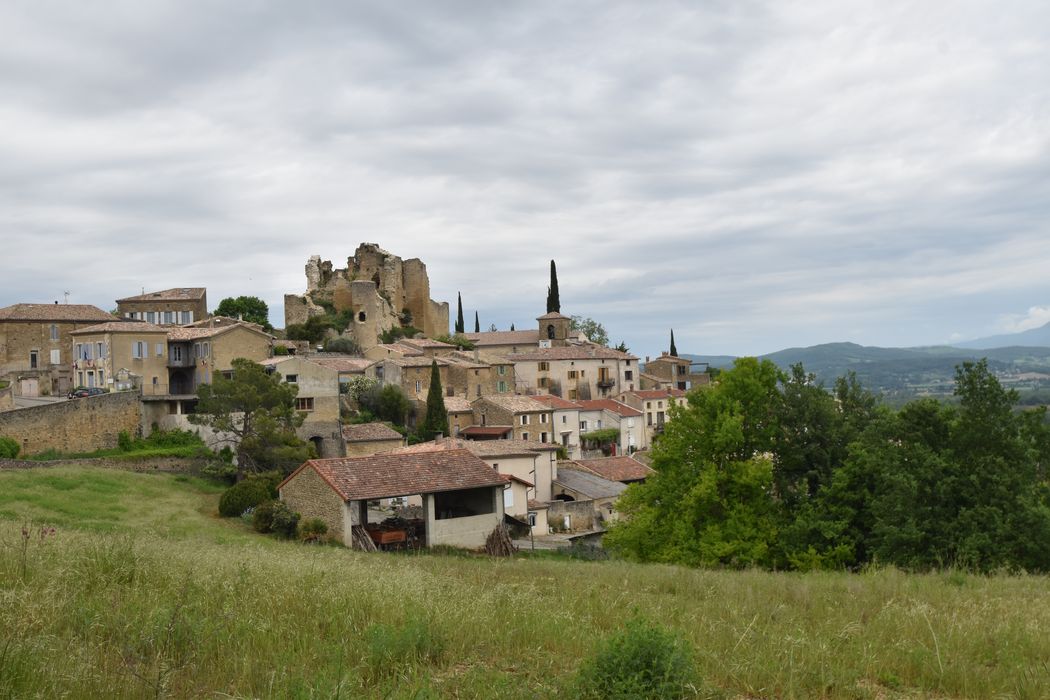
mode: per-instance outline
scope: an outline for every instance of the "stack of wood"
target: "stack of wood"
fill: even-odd
[[[491,556],[498,556],[503,557],[513,555],[517,550],[513,544],[507,528],[502,522],[486,537],[485,550]]]
[[[363,526],[356,525],[352,527],[352,548],[368,552],[375,552],[379,550],[368,533]]]

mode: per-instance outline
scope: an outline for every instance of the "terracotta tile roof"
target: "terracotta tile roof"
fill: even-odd
[[[132,301],[162,301],[183,300],[200,299],[204,297],[206,292],[206,288],[190,287],[192,288],[175,288],[118,299],[117,303]]]
[[[311,355],[303,358],[306,360],[341,373],[362,373],[376,361],[365,358],[349,357],[320,357]]]
[[[114,321],[115,317],[99,308],[92,305],[80,304],[47,304],[20,303],[0,308],[0,321],[19,321],[90,322],[101,322]]]
[[[645,479],[655,473],[651,468],[629,456],[618,456],[598,459],[577,459],[568,463],[570,469],[577,465],[586,471],[611,481],[623,482],[634,481]],[[560,463],[559,469],[563,468]]]
[[[512,474],[506,474],[502,473],[499,475],[508,481],[515,481],[524,485],[530,488],[534,487],[533,483]]]
[[[688,395],[685,391],[678,389],[660,389],[656,390],[635,390],[624,393],[633,395],[645,400],[666,399],[672,397],[680,398]]]
[[[505,440],[466,440],[458,438],[445,437],[437,440],[409,446],[395,450],[394,454],[408,454],[466,449],[480,457],[534,456],[540,452],[549,452],[557,449],[556,445],[531,441],[509,439]]]
[[[382,344],[377,345],[376,347],[384,350],[391,354],[415,357],[422,356],[424,353],[418,348],[399,342],[398,343]]]
[[[395,440],[402,440],[403,436],[398,432],[385,423],[379,422],[371,423],[346,425],[342,427],[342,434],[345,440],[349,442],[361,442]]]
[[[536,395],[528,397],[543,404],[555,410],[572,410],[581,408],[578,403],[550,394]]]
[[[79,329],[71,332],[70,335],[75,335],[105,333],[121,333],[125,332],[134,333],[168,333],[168,328],[153,324],[143,322],[125,321],[112,321]]]
[[[434,361],[440,367],[444,367],[450,364],[445,358],[424,356],[420,355],[414,355],[412,356],[398,357],[392,356],[385,358],[381,361],[389,362],[402,367],[430,367]]]
[[[636,356],[613,349],[590,344],[546,348],[537,348],[524,352],[509,355],[508,358],[516,362],[523,361],[582,360],[596,359],[637,360]]]
[[[374,499],[419,494],[425,494],[484,487],[503,487],[507,482],[487,464],[466,450],[406,454],[387,453],[364,457],[308,460],[282,483],[281,488],[305,469],[314,469],[345,501]]]
[[[469,436],[494,436],[501,437],[513,431],[513,426],[470,426],[461,430],[461,434]]]
[[[607,410],[623,417],[639,417],[643,415],[642,412],[618,401],[611,399],[598,399],[596,400],[582,400],[577,402],[582,410]]]
[[[540,402],[529,396],[500,394],[495,394],[482,397],[475,401],[486,401],[499,407],[514,413],[545,412],[551,410],[548,406]]]
[[[256,324],[239,322],[228,325],[213,327],[196,327],[190,326],[168,327],[168,340],[175,342],[182,342],[217,336],[239,327],[272,339],[271,335],[266,333]]]
[[[453,349],[457,346],[428,338],[404,338],[397,342],[399,344],[421,349],[425,348],[430,349]]]
[[[478,333],[469,333],[463,335],[479,348],[489,346],[515,345],[526,346],[535,345],[539,339],[539,331],[533,328],[532,330],[508,331],[493,331]]]
[[[473,411],[470,403],[465,397],[453,396],[455,397],[444,397],[443,400],[446,411],[450,413],[469,413]]]
[[[621,494],[626,490],[627,486],[617,481],[612,481],[584,471],[568,468],[559,470],[558,477],[553,483],[573,491],[587,498],[594,499],[615,497]]]
[[[653,362],[669,362],[675,364],[681,364],[690,365],[694,363],[688,359],[670,355],[666,351],[658,357],[648,361],[646,364]]]
[[[479,351],[477,352],[478,358],[474,360],[474,351],[454,351],[448,356],[452,358],[459,358],[466,361],[482,363],[486,365],[513,365],[513,362],[502,356]]]

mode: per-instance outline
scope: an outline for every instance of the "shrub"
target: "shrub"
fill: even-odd
[[[132,450],[134,446],[134,443],[130,435],[127,431],[120,431],[118,435],[118,447],[121,451],[126,452]]]
[[[235,484],[224,492],[220,498],[219,505],[219,514],[224,517],[238,517],[247,509],[258,505],[271,498],[271,493],[266,481],[258,478],[249,478]]]
[[[299,522],[297,532],[298,540],[309,543],[318,543],[327,539],[328,527],[324,521],[318,518],[307,518]]]
[[[20,451],[20,446],[17,441],[11,438],[0,436],[0,458],[6,458],[13,459],[17,457]]]
[[[297,532],[297,528],[300,518],[300,514],[291,510],[285,503],[278,501],[274,503],[271,525],[271,531],[282,537],[290,539],[295,537]]]
[[[273,348],[273,356],[286,356],[290,355],[289,350],[286,346],[282,345],[275,345]]]
[[[257,532],[264,533],[268,533],[272,531],[274,512],[278,501],[270,500],[266,500],[257,505],[252,512],[252,526]]]
[[[681,698],[695,695],[695,670],[690,649],[686,642],[672,632],[635,617],[628,622],[624,630],[603,642],[595,654],[582,665],[577,678],[578,692],[581,697],[625,700],[634,698],[661,699]]]
[[[344,337],[339,337],[333,339],[327,340],[324,345],[325,352],[340,353],[351,355],[360,355],[361,351],[360,347],[352,338]]]

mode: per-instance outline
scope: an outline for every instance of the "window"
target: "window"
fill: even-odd
[[[506,366],[502,365],[497,366],[497,371],[498,375],[503,376],[506,374]]]
[[[415,392],[418,394],[422,392],[422,383],[420,380],[416,380],[415,383]]]
[[[548,377],[539,377],[537,381],[538,388],[544,388],[548,387]]]
[[[625,370],[624,374],[625,380],[633,380],[633,371],[629,370]]]
[[[482,387],[480,384],[476,386],[476,395],[477,397],[481,397],[482,393]]]
[[[146,343],[142,341],[134,341],[132,344],[132,359],[141,359],[147,356],[148,352],[148,347]]]
[[[651,412],[649,412],[645,415],[647,415],[647,425],[652,427],[653,423],[653,416]]]
[[[203,357],[207,359],[210,355],[210,343],[206,342],[204,343],[203,344]]]
[[[579,377],[581,378],[585,377],[585,370],[581,370],[583,369],[579,370]]]
[[[588,426],[588,425],[587,421],[580,421],[580,430],[582,431],[586,431]]]
[[[297,375],[295,374],[290,374],[285,376],[285,381],[290,384],[294,384],[297,383]]]
[[[96,354],[97,358],[102,359],[106,358],[105,345],[103,342],[96,342]]]
[[[578,391],[575,389],[570,389],[568,392],[568,399],[571,400],[577,400],[578,396]]]
[[[505,509],[513,507],[514,502],[512,485],[508,484],[504,489],[503,496],[504,494],[504,505]]]
[[[61,351],[58,349],[51,349],[50,352],[50,362],[53,366],[61,363]]]
[[[99,371],[98,369],[98,376],[99,386],[104,386],[104,371],[100,369]]]
[[[196,358],[202,357],[201,350],[201,343],[195,343],[194,346],[193,356]]]
[[[646,403],[646,407],[647,409],[651,409],[652,407],[652,403],[651,401],[647,401]]]
[[[662,401],[658,401],[657,407],[658,409],[662,409],[663,407],[663,403]]]
[[[454,389],[452,386],[448,386],[447,388],[446,386],[446,396],[449,397],[453,397],[455,396]]]
[[[152,323],[156,323],[156,312],[152,311],[148,311],[146,314],[146,318],[147,322]]]
[[[174,312],[170,311],[163,312],[164,324],[174,324]]]
[[[314,408],[314,399],[311,397],[297,397],[296,400],[296,409],[302,411],[312,411]]]
[[[575,370],[569,370],[567,374],[567,378],[570,379],[576,379],[577,377],[577,371]]]
[[[540,422],[543,423],[547,423],[548,421],[548,414],[544,413],[540,415]]]
[[[525,432],[523,433],[522,434],[522,440],[526,440],[525,441],[529,440],[529,433]]]
[[[74,356],[76,360],[82,359],[83,345],[78,343],[74,347]]]
[[[561,417],[562,421],[563,424],[567,423],[567,417],[566,415],[562,415]]]
[[[544,443],[548,442],[547,436],[548,438],[548,433],[546,432],[541,432],[540,435],[540,441]]]
[[[537,520],[537,516],[535,512],[529,512],[527,515],[528,519],[528,523],[530,527],[535,527]]]
[[[192,322],[192,313],[188,311],[183,311],[180,313],[181,319],[181,324],[188,324]]]
[[[501,380],[500,380],[497,385],[497,389],[499,393],[505,393],[507,390],[507,385],[505,381]]]
[[[526,414],[520,416],[520,424],[524,426],[529,424],[529,416]]]
[[[549,371],[549,362],[544,361],[538,363],[538,371]]]
[[[182,358],[182,347],[178,345],[173,345],[170,349],[170,357],[172,361],[177,362],[181,362]]]
[[[50,340],[55,341],[59,340],[59,332],[57,324],[50,324]]]

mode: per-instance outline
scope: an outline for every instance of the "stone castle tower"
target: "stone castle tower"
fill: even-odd
[[[430,337],[449,333],[449,304],[430,299],[430,286],[425,264],[417,258],[405,260],[382,249],[375,243],[362,243],[348,260],[346,268],[334,269],[331,261],[322,261],[319,255],[312,256],[305,266],[307,289],[304,295],[285,294],[285,325],[302,324],[309,318],[333,311],[337,313],[352,312],[352,321],[342,334],[353,337],[363,351],[378,344],[380,333],[398,326],[413,326]]]

